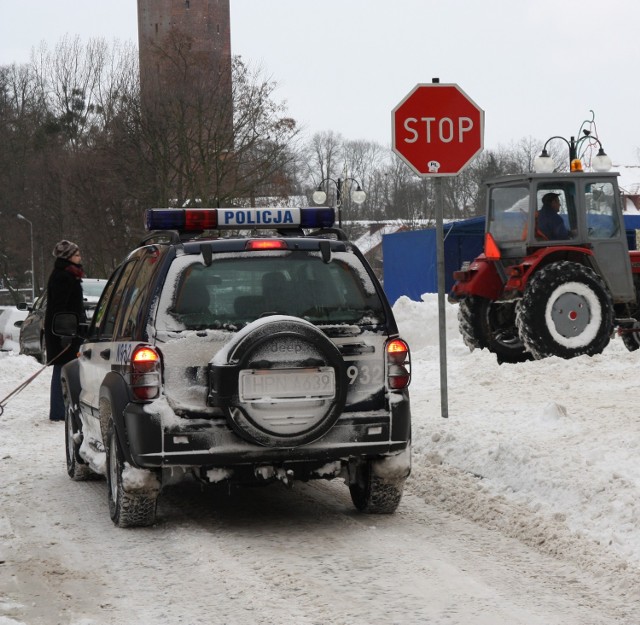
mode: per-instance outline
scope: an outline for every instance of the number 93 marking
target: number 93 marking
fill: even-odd
[[[365,386],[382,384],[383,380],[383,367],[380,365],[368,366],[370,365],[360,365],[359,367],[355,365],[350,365],[346,372],[349,379],[349,384],[353,386],[358,380],[358,384]]]

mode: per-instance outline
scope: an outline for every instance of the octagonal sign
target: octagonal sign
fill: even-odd
[[[457,175],[483,148],[484,124],[484,111],[456,84],[429,83],[417,85],[398,105],[392,112],[393,137],[392,142],[393,149],[417,174],[425,176],[438,176]]]

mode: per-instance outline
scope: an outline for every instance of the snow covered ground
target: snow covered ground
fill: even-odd
[[[457,329],[457,306],[447,305],[448,419],[442,419],[440,407],[437,296],[427,294],[420,303],[402,297],[393,308],[403,335],[411,346],[414,372],[411,388],[415,465],[443,464],[477,477],[477,483],[490,492],[538,512],[541,519],[558,521],[570,532],[587,539],[634,568],[640,568],[640,416],[638,398],[640,351],[629,353],[617,336],[601,354],[593,357],[584,356],[569,360],[554,358],[512,365],[498,365],[494,356],[485,350],[468,351]],[[429,482],[421,483],[414,474],[414,488],[428,492]],[[459,504],[462,511],[468,503],[463,495]]]
[[[417,515],[416,502],[423,502],[488,530],[497,531],[571,570],[585,571],[598,580],[598,586],[640,608],[640,419],[637,405],[640,352],[630,353],[614,338],[603,354],[566,361],[556,358],[513,365],[498,365],[494,356],[485,351],[469,352],[457,331],[457,307],[447,304],[448,419],[441,418],[437,304],[436,295],[426,295],[421,303],[402,298],[393,306],[402,334],[412,347],[413,472],[395,522],[375,520],[380,536],[391,536],[393,526]],[[108,570],[118,571],[123,540],[130,560],[138,558],[136,535],[160,544],[163,533],[180,542],[172,552],[177,559],[181,549],[189,561],[196,556],[188,551],[203,538],[202,527],[189,530],[189,522],[132,532],[113,529],[104,506],[104,481],[80,491],[64,474],[63,425],[46,423],[50,371],[46,369],[30,386],[9,401],[0,420],[0,483],[6,497],[12,497],[12,510],[21,510],[20,489],[55,488],[42,496],[63,500],[71,492],[83,493],[77,506],[89,506],[103,523],[97,528],[114,559],[100,564]],[[46,515],[32,514],[24,507],[23,544],[33,532],[68,557],[80,552],[88,538],[71,517],[51,532]],[[2,567],[20,532],[18,520],[4,517],[0,510],[0,625],[32,625],[20,618],[21,608],[2,595]],[[41,368],[32,357],[0,353],[0,401],[17,385]],[[521,623],[527,620],[465,618],[429,623]],[[56,538],[67,530],[79,538],[77,545],[56,545]],[[93,616],[90,620],[51,620],[86,625],[113,622]],[[38,569],[41,556],[34,552],[20,558]],[[49,466],[47,481],[38,486],[38,466]],[[18,479],[13,475],[19,462],[25,462],[25,475]],[[245,526],[242,540],[260,545]],[[19,449],[28,449],[34,464],[21,459]],[[126,608],[126,591],[119,590],[120,609]],[[312,623],[350,623],[322,617]],[[394,622],[410,625],[426,622],[401,620]],[[163,569],[161,561],[153,574],[158,576]],[[279,623],[299,622],[293,616]],[[559,622],[542,618],[535,623]],[[417,562],[406,562],[410,572]],[[342,540],[334,533],[330,541]],[[615,622],[634,623],[626,618]],[[140,573],[142,580],[152,572]],[[238,557],[244,552],[239,542]],[[548,573],[555,579],[558,571]]]

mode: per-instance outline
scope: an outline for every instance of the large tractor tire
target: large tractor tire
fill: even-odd
[[[557,356],[568,359],[581,355],[594,355],[602,352],[609,342],[613,331],[614,314],[612,300],[605,283],[592,269],[571,261],[560,261],[544,267],[530,278],[517,312],[516,321],[519,333],[523,343],[536,359]]]
[[[621,336],[623,343],[628,351],[637,351],[640,347],[640,322],[637,321],[631,325],[623,327]]]
[[[637,351],[640,347],[640,278],[634,273],[634,283],[636,294],[636,303],[631,316],[637,320],[634,323],[630,324],[621,325],[621,337],[624,344],[628,351]]]
[[[471,349],[486,349],[495,354],[499,363],[517,363],[531,360],[532,356],[528,353],[520,339],[515,322],[515,303],[500,303],[476,296],[470,296],[460,301],[458,314],[459,328],[465,344]]]

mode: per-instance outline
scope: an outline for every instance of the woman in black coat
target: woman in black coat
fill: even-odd
[[[50,409],[49,420],[54,421],[64,421],[64,406],[61,383],[61,369],[63,365],[76,358],[79,342],[73,342],[67,348],[68,342],[63,343],[61,337],[54,335],[52,331],[52,325],[54,314],[62,312],[77,313],[80,322],[87,320],[83,302],[82,279],[84,275],[81,263],[81,256],[79,248],[75,243],[63,239],[54,247],[53,254],[56,258],[53,270],[49,278],[47,286],[47,300],[44,325],[47,356],[48,360],[53,366],[50,397]]]

